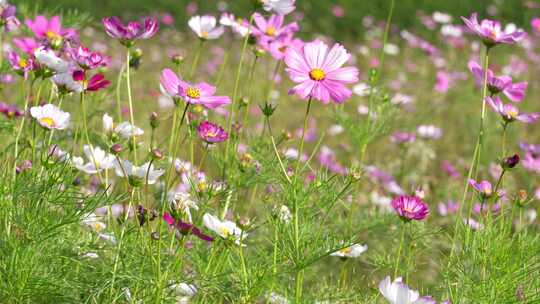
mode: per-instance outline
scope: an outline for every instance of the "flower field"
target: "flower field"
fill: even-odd
[[[533,17],[510,21],[493,6],[482,7],[461,16],[442,11],[427,12],[418,4],[413,27],[397,22],[400,1],[386,0],[384,17],[365,15],[353,30],[339,24],[354,12],[334,3],[322,20],[333,20],[354,36],[341,40],[315,26],[304,0],[246,0],[238,13],[223,1],[202,10],[194,0],[184,7],[189,21],[180,24],[173,12],[156,11],[135,16],[110,16],[94,20],[70,11],[54,13],[0,0],[0,159],[3,173],[0,185],[0,303],[389,303],[393,304],[474,303],[540,303],[540,223],[536,216],[540,199],[540,92],[540,5],[532,1],[522,3]]]

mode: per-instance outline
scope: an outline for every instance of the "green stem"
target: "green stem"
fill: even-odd
[[[129,108],[130,116],[130,123],[131,123],[133,127],[135,127],[135,123],[133,107],[130,78],[130,48],[126,48],[126,81],[128,97]],[[137,154],[136,137],[132,136],[133,153],[134,159],[134,163],[136,166],[138,162],[137,159]]]
[[[193,77],[196,70],[197,69],[203,47],[205,40],[201,39],[200,38],[199,43],[197,50],[195,54],[194,60],[191,67],[189,77],[189,78],[191,81]]]
[[[400,242],[398,249],[397,255],[396,256],[396,260],[394,270],[394,278],[397,277],[399,266],[400,261],[401,257],[402,249],[405,237],[405,235],[406,225],[402,225],[401,229],[402,229],[401,233]]]

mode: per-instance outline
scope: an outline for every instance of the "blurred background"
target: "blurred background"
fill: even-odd
[[[251,0],[97,0],[11,0],[12,3],[21,6],[30,13],[46,11],[75,16],[76,21],[85,21],[98,20],[105,16],[116,15],[126,17],[133,17],[149,14],[167,13],[173,16],[176,26],[184,29],[189,16],[193,14],[217,14],[221,11],[232,12],[240,16],[247,16],[251,10],[252,6]],[[362,33],[362,23],[365,16],[372,16],[376,20],[386,19],[390,6],[391,0],[297,0],[297,9],[295,18],[302,19],[302,32],[306,35],[317,32],[330,35],[337,39],[343,39],[353,37]],[[495,16],[500,20],[513,22],[520,26],[527,27],[531,17],[540,15],[540,0],[396,0],[396,5],[393,23],[401,28],[406,27],[416,27],[421,21],[419,14],[430,14],[436,11],[447,13],[455,16],[468,15],[476,10],[481,16]]]

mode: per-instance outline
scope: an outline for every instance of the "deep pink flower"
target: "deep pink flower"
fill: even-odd
[[[502,28],[500,22],[492,20],[486,19],[483,20],[479,23],[477,19],[477,13],[473,13],[469,18],[461,17],[466,26],[473,32],[481,38],[486,46],[491,47],[498,44],[513,44],[519,41],[525,37],[526,33],[522,31],[518,30],[508,33],[505,32]]]
[[[287,66],[286,71],[293,82],[298,83],[294,88],[290,89],[289,94],[295,94],[303,99],[314,98],[326,104],[332,100],[336,103],[342,103],[352,96],[352,91],[344,85],[358,82],[358,69],[354,67],[341,67],[347,62],[351,56],[341,44],[335,44],[329,51],[327,45],[319,40],[304,44],[302,48],[288,48],[285,56],[284,61]]]
[[[38,15],[34,20],[30,19],[26,19],[25,22],[28,27],[34,34],[36,38],[40,39],[44,39],[48,41],[50,45],[56,48],[60,47],[65,39],[72,39],[76,40],[78,37],[76,30],[71,28],[62,28],[60,16],[54,16],[49,19],[42,15]]]
[[[291,36],[300,29],[296,22],[284,25],[284,15],[271,15],[268,20],[258,13],[254,13],[253,17],[255,25],[252,29],[252,34],[256,37],[259,44],[265,49],[269,49],[269,44],[275,41],[283,38],[287,36]]]
[[[222,142],[228,139],[228,133],[224,129],[219,126],[208,121],[204,121],[199,124],[197,131],[200,138],[209,144],[212,144]]]
[[[112,17],[104,18],[102,22],[105,28],[106,32],[110,37],[120,40],[121,43],[127,46],[131,46],[135,40],[144,39],[148,39],[154,36],[157,32],[159,28],[158,23],[154,18],[145,18],[140,22],[131,21],[126,26],[122,22],[118,17],[114,16]]]
[[[8,118],[16,118],[20,117],[24,115],[24,112],[17,107],[16,105],[12,104],[7,104],[3,102],[0,102],[0,112]]]
[[[512,101],[519,102],[523,100],[525,96],[525,91],[528,86],[528,82],[513,83],[511,76],[495,76],[492,70],[488,69],[487,74],[487,83],[490,93],[495,94],[502,93],[506,96]],[[476,81],[479,85],[483,85],[485,75],[485,72],[481,66],[475,61],[471,60],[468,64],[468,66],[474,77]]]
[[[66,52],[72,60],[76,62],[81,68],[85,70],[94,69],[99,67],[103,67],[107,65],[108,58],[107,58],[99,53],[90,51],[89,49],[81,45],[75,48],[68,48]]]
[[[6,32],[9,32],[20,26],[20,22],[16,17],[16,8],[14,5],[4,4],[5,5],[0,5],[0,26],[3,26]]]
[[[177,99],[181,99],[190,104],[201,105],[207,108],[212,109],[228,104],[231,102],[230,98],[226,96],[214,96],[217,88],[204,82],[193,85],[182,80],[170,69],[164,69],[160,79],[160,83],[164,91],[173,98]]]
[[[416,196],[411,196],[403,195],[393,199],[391,203],[392,207],[400,217],[405,221],[415,220],[419,221],[425,219],[429,213],[429,209],[426,203],[423,202],[422,199]]]
[[[503,104],[501,100],[498,96],[493,97],[495,98],[487,97],[486,96],[486,100],[493,110],[501,116],[506,123],[512,122],[516,120],[529,124],[535,123],[540,117],[540,113],[520,113],[518,109],[514,105],[510,104]]]
[[[531,21],[531,25],[534,33],[538,35],[540,35],[540,18],[533,18]]]
[[[88,79],[85,71],[81,70],[77,70],[72,73],[73,80],[82,84],[82,90],[87,91],[97,91],[104,88],[108,87],[110,85],[110,81],[105,79],[104,75],[100,73],[94,75],[89,79]]]
[[[168,213],[163,213],[163,219],[169,226],[174,228],[183,235],[187,235],[191,234],[194,235],[200,239],[209,242],[213,242],[214,238],[205,234],[198,228],[192,224],[187,223],[180,220],[176,220]]]
[[[7,55],[8,62],[9,62],[13,70],[14,70],[21,75],[26,79],[28,77],[28,73],[34,69],[35,65],[33,60],[31,59],[27,59],[20,56],[15,52],[8,52]]]

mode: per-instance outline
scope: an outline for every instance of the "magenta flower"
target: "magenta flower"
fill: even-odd
[[[205,121],[200,123],[197,129],[198,134],[200,138],[206,142],[206,143],[211,144],[222,142],[228,139],[228,133],[224,129],[219,126],[208,121]]]
[[[110,37],[120,40],[121,43],[129,47],[132,46],[135,40],[148,39],[154,36],[157,32],[159,28],[157,20],[153,18],[145,18],[140,22],[130,22],[126,25],[123,24],[121,20],[118,17],[114,16],[112,17],[104,18],[102,22],[105,28],[106,32]]]
[[[268,20],[258,13],[254,13],[253,17],[255,24],[252,30],[252,34],[256,37],[258,42],[263,48],[268,49],[270,44],[275,41],[283,38],[287,36],[291,36],[300,29],[296,22],[284,25],[284,15],[271,15]]]
[[[416,196],[411,196],[403,195],[393,199],[391,203],[392,207],[400,217],[405,221],[415,220],[419,221],[425,219],[429,213],[429,209],[426,203],[423,202],[422,199]]]
[[[20,74],[21,75],[26,79],[28,76],[29,72],[33,70],[35,66],[34,61],[31,59],[26,59],[20,56],[15,52],[8,52],[7,55],[8,62],[9,62],[13,70]]]
[[[75,48],[69,48],[66,52],[72,60],[78,64],[82,69],[86,70],[93,69],[106,66],[109,59],[97,52],[93,52],[81,45]]]
[[[174,228],[183,235],[187,235],[191,234],[194,235],[200,239],[209,242],[213,242],[214,238],[205,234],[198,228],[191,224],[184,222],[180,220],[176,220],[168,213],[163,213],[163,219],[169,226]]]
[[[499,114],[503,119],[505,123],[509,123],[518,120],[525,123],[530,124],[535,123],[540,117],[540,113],[520,113],[518,109],[514,105],[510,104],[503,104],[501,100],[498,96],[493,97],[495,98],[485,97],[487,102],[495,112]]]
[[[505,32],[502,28],[500,22],[492,20],[486,19],[483,20],[479,23],[477,19],[477,13],[473,13],[469,18],[461,17],[467,28],[473,32],[481,38],[486,46],[490,47],[494,46],[498,44],[513,44],[519,41],[525,37],[526,33],[522,31],[518,30],[511,32]]]
[[[416,139],[416,138],[415,134],[411,133],[403,132],[395,132],[391,137],[391,142],[397,144],[408,144],[413,143]]]
[[[493,72],[488,68],[487,75],[487,85],[489,90],[491,94],[497,94],[502,92],[507,97],[512,101],[519,102],[523,100],[525,96],[525,91],[528,86],[528,82],[513,83],[511,76],[495,76]],[[468,65],[470,70],[473,74],[476,81],[479,85],[483,85],[485,74],[484,76],[485,72],[481,66],[475,61],[471,60]]]
[[[13,40],[12,40],[16,47],[22,51],[30,56],[33,56],[35,50],[39,48],[41,45],[33,38],[27,37],[23,37],[21,38],[13,38]]]
[[[336,103],[342,103],[352,96],[352,91],[344,85],[358,82],[358,69],[354,67],[342,67],[349,59],[351,55],[339,44],[335,44],[329,51],[327,45],[319,40],[304,44],[302,48],[288,48],[285,56],[284,61],[287,66],[286,71],[293,82],[298,83],[294,88],[290,89],[289,94],[295,94],[303,99],[314,98],[326,104],[332,100]]]
[[[488,198],[492,196],[493,194],[493,189],[491,183],[488,181],[484,180],[478,183],[478,182],[472,179],[469,179],[469,184],[484,198]]]
[[[73,72],[72,76],[74,81],[80,82],[82,85],[82,90],[87,91],[97,91],[104,88],[108,87],[110,85],[110,81],[105,79],[104,75],[100,73],[94,75],[89,79],[87,79],[86,72],[81,70],[78,70]]]
[[[76,30],[71,28],[62,28],[60,16],[54,16],[48,20],[45,16],[39,15],[34,20],[30,19],[26,19],[25,22],[28,27],[34,34],[36,38],[41,39],[47,40],[53,48],[59,48],[62,44],[65,39],[72,39],[76,40],[78,37]]]
[[[224,96],[214,96],[217,88],[204,82],[199,83],[195,85],[186,82],[182,80],[170,69],[163,69],[160,81],[161,86],[165,93],[175,99],[181,99],[190,104],[197,105],[201,105],[207,108],[212,109],[231,103],[230,97]]]
[[[20,22],[16,17],[16,8],[14,5],[4,4],[5,5],[0,5],[0,26],[4,27],[5,31],[9,32],[20,26]]]
[[[0,112],[8,118],[16,118],[20,117],[24,115],[24,111],[20,110],[16,105],[12,104],[7,104],[3,102],[0,102]]]
[[[531,21],[531,25],[535,34],[540,35],[540,18],[533,18]]]

